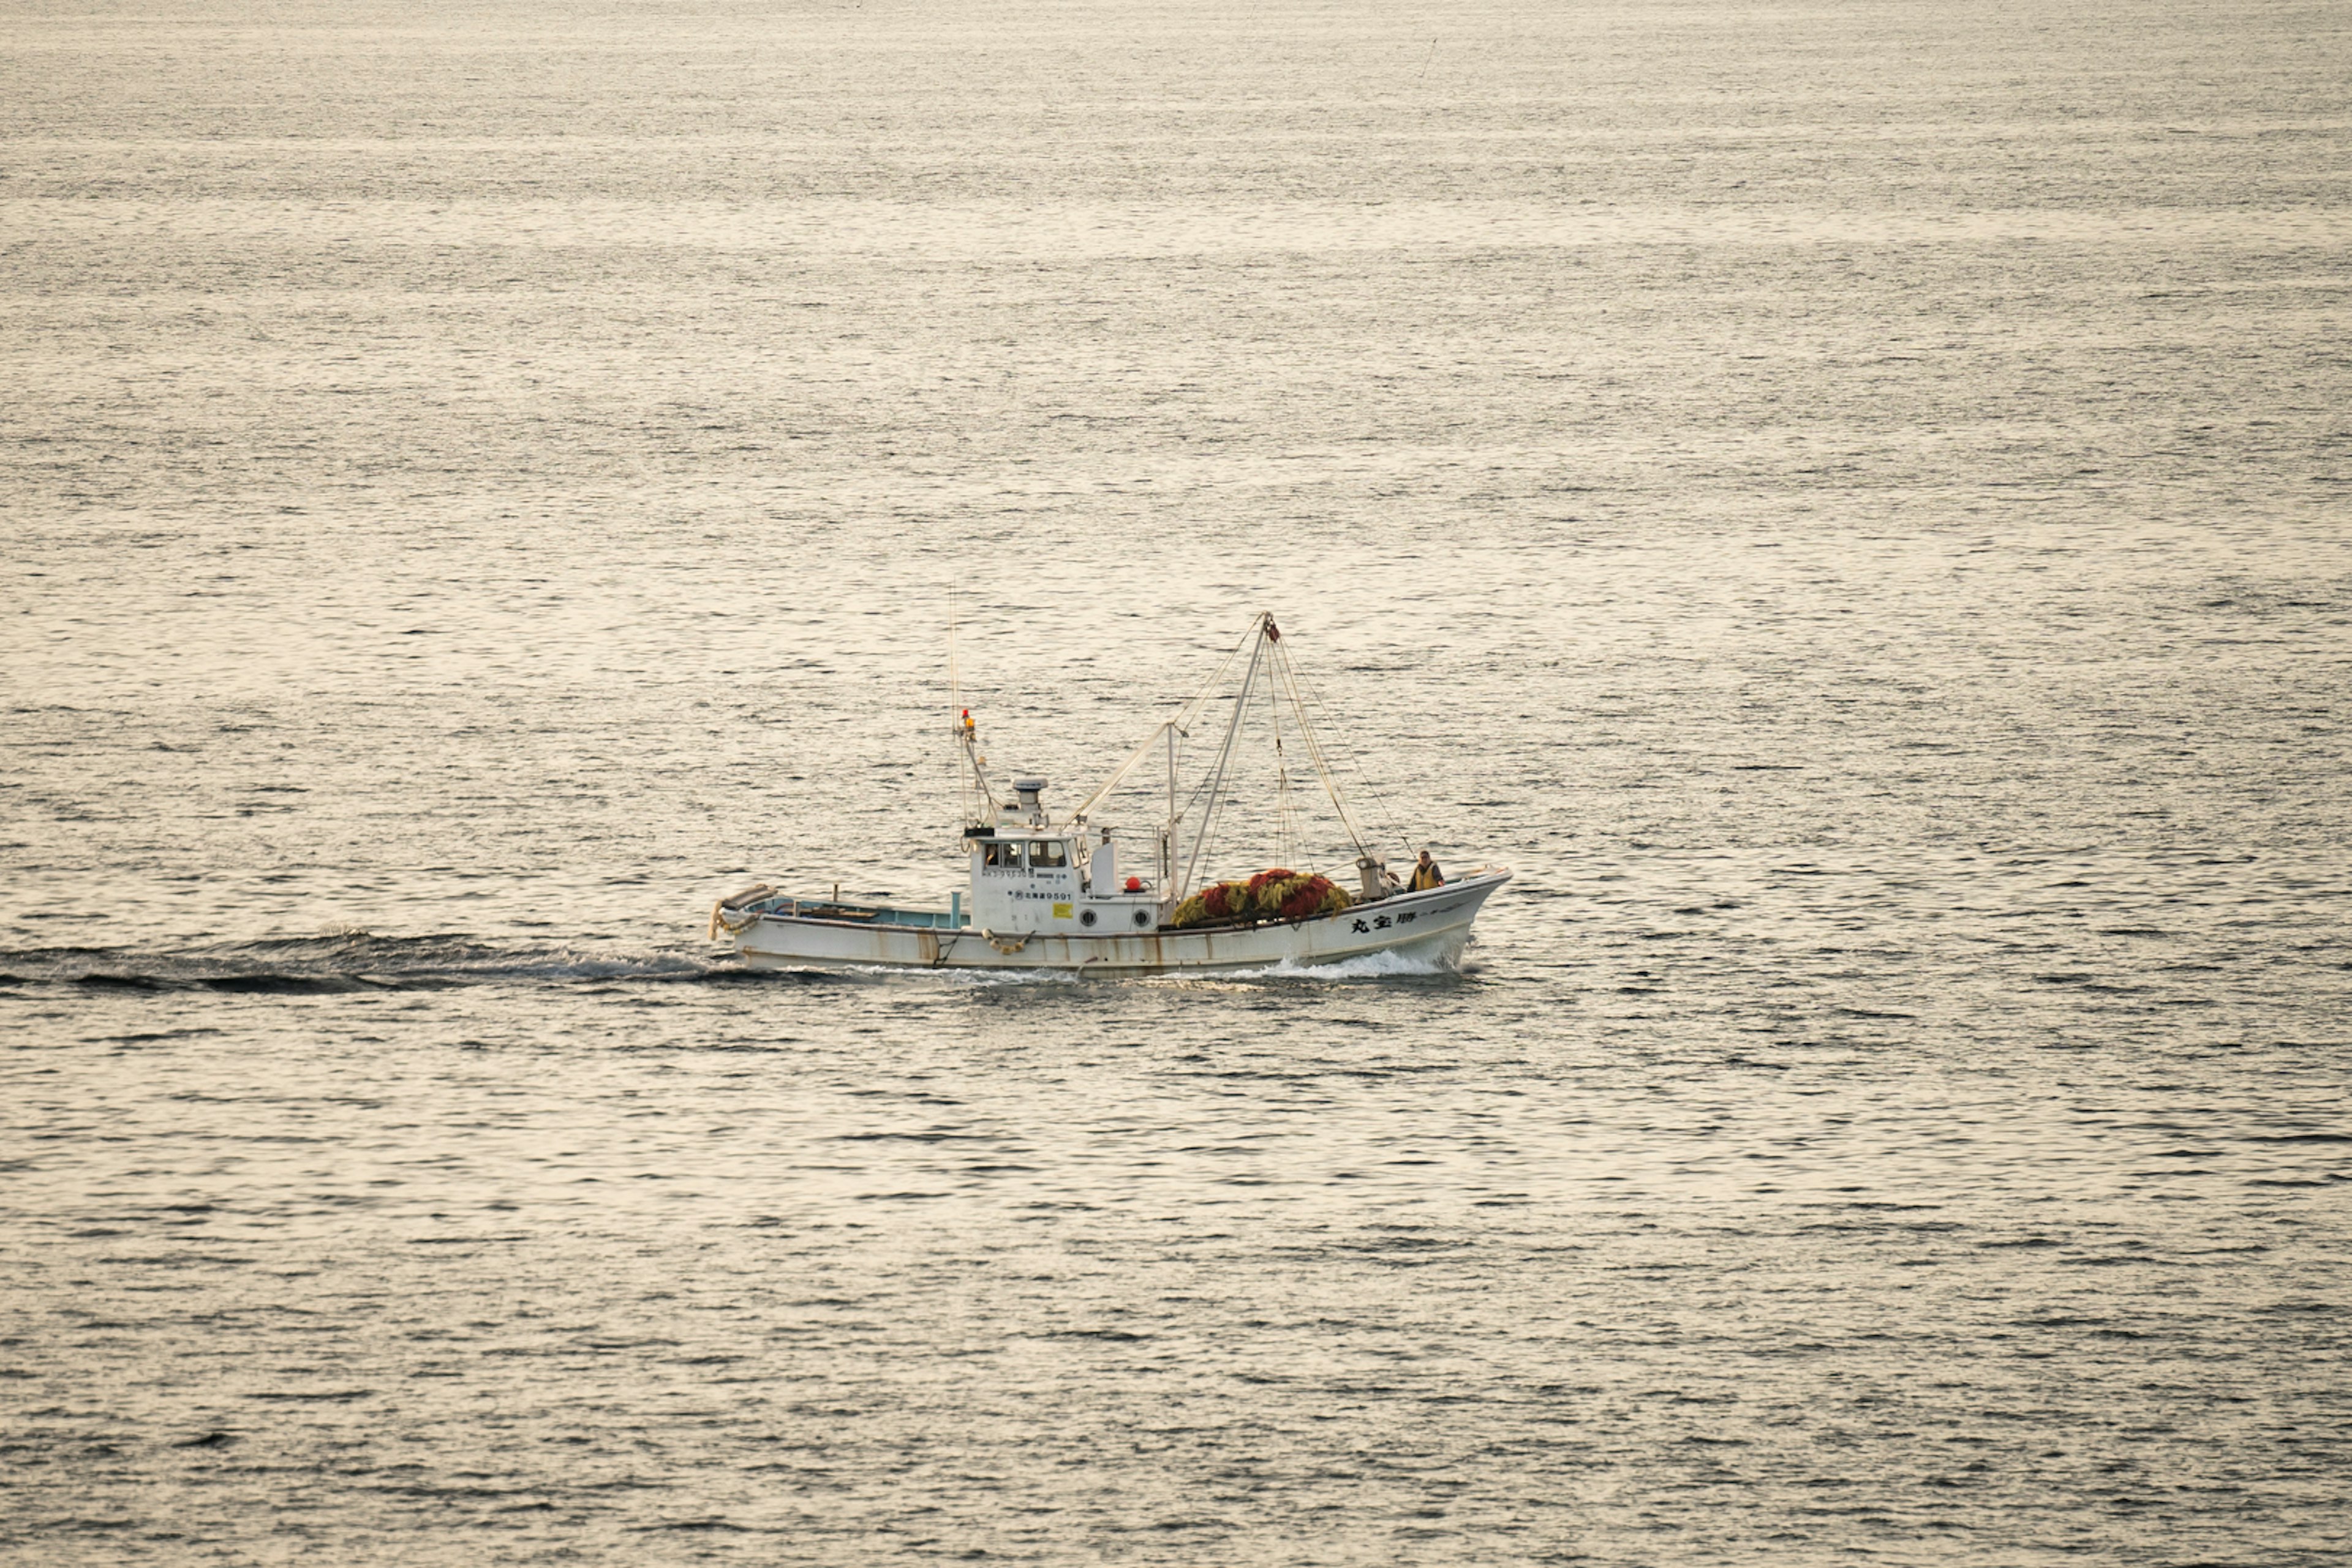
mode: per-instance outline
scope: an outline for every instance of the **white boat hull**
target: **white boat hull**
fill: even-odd
[[[1074,972],[1082,974],[1129,975],[1338,963],[1382,952],[1444,966],[1458,962],[1480,906],[1511,874],[1507,870],[1483,870],[1426,892],[1403,893],[1330,915],[1297,921],[1212,928],[1160,929],[1129,934],[1008,933],[962,927],[903,925],[786,913],[764,913],[735,933],[737,952],[745,963],[759,969],[867,968]]]

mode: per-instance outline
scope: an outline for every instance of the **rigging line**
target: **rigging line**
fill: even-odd
[[[1090,796],[1066,816],[1066,825],[1090,811],[1108,795],[1129,771],[1150,750],[1160,743],[1168,729],[1172,725],[1180,738],[1184,736],[1212,692],[1221,684],[1226,671],[1249,638],[1246,634],[1227,653],[1210,677],[1179,709],[1175,717],[1159,725]]]
[[[1359,858],[1370,854],[1370,843],[1379,841],[1381,835],[1376,835],[1372,828],[1378,826],[1385,836],[1402,839],[1402,835],[1396,830],[1385,799],[1372,784],[1360,763],[1343,753],[1325,757],[1326,765],[1330,769],[1335,789],[1343,762],[1353,767],[1357,783],[1371,796],[1379,820],[1370,826],[1353,807],[1345,808],[1354,832]],[[1319,709],[1324,705],[1302,676],[1300,680],[1305,695],[1304,706]]]
[[[1269,679],[1267,698],[1269,722],[1274,733],[1277,778],[1277,824],[1281,852],[1276,858],[1279,864],[1295,867],[1301,854],[1308,847],[1304,842],[1305,824],[1298,792],[1293,786],[1280,715],[1284,699],[1275,681]]]
[[[1268,679],[1266,693],[1267,716],[1275,751],[1276,777],[1276,864],[1287,867],[1295,858],[1296,825],[1296,808],[1291,799],[1286,763],[1280,723],[1280,698],[1275,679]]]
[[[1340,792],[1336,771],[1325,751],[1299,689],[1303,679],[1287,649],[1276,650],[1280,657],[1278,674],[1291,705],[1300,740],[1307,746],[1308,758],[1337,814],[1343,833],[1347,835],[1359,859],[1366,854],[1364,827]]]
[[[1188,868],[1192,859],[1207,859],[1211,865],[1214,864],[1213,854],[1216,843],[1217,814],[1213,813],[1203,826],[1203,831],[1196,839],[1192,855],[1188,860]],[[1181,884],[1175,890],[1180,897],[1183,891]]]
[[[1227,652],[1209,679],[1199,687],[1179,715],[1198,717],[1198,710],[1204,706],[1207,700],[1221,685],[1225,673],[1244,647],[1248,647],[1258,628],[1254,623],[1250,630],[1244,633]]]
[[[1285,848],[1286,836],[1284,816],[1286,804],[1281,778],[1281,744],[1278,730],[1273,732],[1273,744],[1276,757],[1276,790],[1272,826],[1273,832],[1274,858],[1268,865],[1287,865]],[[1269,727],[1273,725],[1277,696],[1275,689],[1276,682],[1271,677],[1266,684],[1266,700]]]
[[[1190,815],[1195,805],[1211,796],[1215,780],[1212,774],[1204,773],[1200,780],[1185,796],[1177,815],[1180,818]],[[1235,710],[1238,714],[1242,710],[1242,700],[1239,695],[1233,699],[1236,705]]]
[[[1267,646],[1261,636],[1255,648],[1239,689],[1229,699],[1234,705],[1234,719],[1230,721],[1226,746],[1229,751],[1232,738],[1245,713],[1248,697],[1252,689],[1260,655]],[[1195,804],[1201,802],[1205,795],[1210,797],[1210,812],[1216,809],[1214,788],[1223,778],[1223,763],[1214,778],[1205,774],[1186,797],[1175,816],[1180,818],[1190,815]],[[1204,710],[1209,701],[1218,697],[1212,685],[1203,687],[1188,710],[1197,720],[1200,714],[1192,710]],[[1243,647],[1249,646],[1252,634],[1246,634],[1219,668],[1221,677]],[[1253,631],[1258,630],[1265,618],[1262,614]]]
[[[1199,832],[1195,835],[1186,861],[1187,876],[1193,863],[1205,859],[1213,864],[1213,851],[1222,817],[1219,796],[1214,793],[1213,778],[1205,773],[1201,784],[1185,802],[1183,813],[1189,816],[1194,804],[1205,798],[1207,803],[1202,809]],[[1180,883],[1175,891],[1181,896],[1184,884]]]
[[[1285,655],[1278,667],[1276,673],[1290,701],[1302,743],[1307,746],[1310,762],[1318,763],[1318,778],[1324,774],[1318,758],[1319,749],[1303,707],[1297,698],[1294,663]],[[1327,794],[1333,794],[1334,808],[1339,808],[1341,804],[1330,789],[1327,779]]]
[[[1401,822],[1385,796],[1377,787],[1360,763],[1351,758],[1359,784],[1371,798],[1378,812],[1381,826],[1393,841],[1402,847],[1409,845]],[[1297,673],[1294,667],[1294,675],[1307,701],[1318,711],[1328,712],[1328,706],[1310,679]],[[1360,854],[1364,852],[1360,845]]]
[[[1152,731],[1150,736],[1115,769],[1095,791],[1066,816],[1065,826],[1086,816],[1111,794],[1133,768],[1160,746],[1167,731],[1174,724],[1174,721],[1165,721]]]
[[[1239,733],[1241,721],[1246,710],[1247,684],[1236,697],[1234,719],[1230,724],[1216,769],[1192,798],[1198,799],[1205,793],[1201,832],[1191,855],[1187,858],[1185,886],[1189,886],[1193,869],[1207,855],[1223,823],[1226,800],[1223,785],[1230,765],[1231,752]],[[1188,799],[1186,810],[1192,807]]]
[[[1360,858],[1368,853],[1363,828],[1342,797],[1335,776],[1300,693],[1302,682],[1294,661],[1285,657],[1279,668],[1293,704],[1302,735],[1318,775]]]
[[[1287,775],[1278,717],[1282,701],[1274,673],[1283,650],[1276,640],[1267,639],[1262,643],[1265,700],[1276,752],[1277,794],[1273,826],[1272,858],[1262,863],[1270,866],[1291,867],[1297,851],[1297,809],[1287,792]],[[1236,695],[1235,754],[1223,777],[1233,779],[1233,768],[1240,764],[1240,753],[1247,747],[1248,704],[1257,697],[1259,688],[1255,681]],[[1221,787],[1216,799],[1215,827],[1221,829],[1234,799],[1232,794]],[[1213,837],[1203,851],[1203,859],[1210,859],[1221,839]]]
[[[1216,668],[1179,711],[1178,720],[1181,734],[1200,718],[1209,700],[1221,686],[1227,671],[1243,649],[1250,644],[1252,635],[1256,629],[1254,626],[1251,633],[1245,633],[1228,651]]]
[[[1266,644],[1263,632],[1266,617],[1261,613],[1255,624],[1257,638],[1236,700],[1234,717],[1222,745],[1202,831],[1189,858],[1180,888],[1191,888],[1204,842],[1213,829],[1222,806],[1223,783],[1246,706]]]

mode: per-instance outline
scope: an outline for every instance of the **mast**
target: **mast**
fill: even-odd
[[[1319,703],[1284,647],[1281,632],[1269,613],[1261,611],[1209,679],[1178,711],[1142,741],[1071,815],[1068,821],[1078,824],[1148,757],[1156,743],[1163,747],[1168,792],[1167,814],[1160,834],[1160,886],[1166,894],[1179,897],[1191,881],[1213,837],[1237,741],[1260,673],[1269,683],[1269,705],[1279,784],[1277,832],[1292,831],[1289,774],[1279,710],[1286,700],[1293,717],[1292,741],[1303,747],[1358,857],[1359,868],[1376,864],[1363,824],[1341,795],[1339,781],[1310,711],[1310,699]],[[1178,742],[1218,692],[1228,670],[1246,647],[1249,656],[1213,767],[1187,797],[1182,792]],[[1202,816],[1179,876],[1182,818],[1197,802]],[[967,731],[964,742],[981,791],[994,804]]]

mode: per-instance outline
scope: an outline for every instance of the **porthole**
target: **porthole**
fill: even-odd
[[[1137,928],[1142,928],[1150,924],[1150,911],[1139,909],[1133,913],[1133,922]]]
[[[1079,918],[1081,925],[1087,927],[1093,927],[1097,921],[1097,912],[1090,909],[1082,911]]]

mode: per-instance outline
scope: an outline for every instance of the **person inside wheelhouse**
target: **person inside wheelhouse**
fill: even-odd
[[[1065,868],[1069,864],[1067,841],[1057,839],[1026,840],[1027,856],[1024,863],[1023,852],[1024,841],[1009,839],[981,840],[982,868],[1019,869],[1025,866],[1034,870],[1054,870]]]

